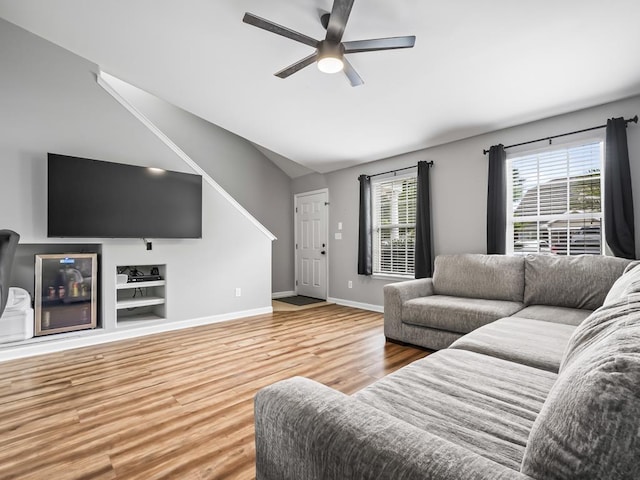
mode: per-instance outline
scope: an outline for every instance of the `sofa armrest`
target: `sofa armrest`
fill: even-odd
[[[420,479],[445,480],[473,479],[478,480],[531,480],[529,477],[478,455],[468,450],[415,427],[355,399],[309,379],[295,377],[259,390],[255,400],[256,449],[256,480],[330,480],[371,479],[416,480]]]
[[[433,295],[433,283],[431,278],[425,278],[423,279],[412,280],[389,284],[385,285],[383,289],[384,293],[384,332],[386,337],[398,340],[403,340],[402,329],[402,304],[408,300],[415,298]]]

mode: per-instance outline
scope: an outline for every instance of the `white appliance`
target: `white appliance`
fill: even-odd
[[[24,340],[34,337],[34,311],[31,307],[31,299],[30,295],[26,290],[16,287],[10,287],[6,306],[4,312],[0,318],[0,343],[12,342]]]

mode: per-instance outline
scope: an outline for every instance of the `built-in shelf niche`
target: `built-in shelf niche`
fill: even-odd
[[[118,327],[129,326],[133,324],[144,323],[166,319],[166,265],[135,265],[136,269],[145,274],[149,274],[154,267],[158,269],[161,280],[120,283],[116,283],[116,319]],[[126,270],[126,266],[117,266],[116,275]]]

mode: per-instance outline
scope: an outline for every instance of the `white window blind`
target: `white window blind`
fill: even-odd
[[[594,142],[583,145],[549,149],[541,152],[509,158],[508,202],[507,253],[549,253],[561,255],[602,254],[602,188],[601,181],[603,142]]]
[[[414,276],[415,236],[417,190],[416,175],[375,181],[372,185],[373,227],[373,274],[388,274],[410,276]]]

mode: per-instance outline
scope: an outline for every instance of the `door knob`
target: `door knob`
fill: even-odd
[[[322,255],[325,255],[326,253],[324,250],[320,252]]]

